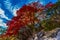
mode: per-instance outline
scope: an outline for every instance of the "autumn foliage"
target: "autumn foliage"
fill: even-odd
[[[19,10],[17,10],[16,14],[18,15],[12,18],[12,20],[8,21],[7,26],[8,26],[7,32],[6,33],[7,35],[16,35],[20,29],[21,27],[25,27],[27,24],[34,22],[34,15],[36,12],[40,12],[43,11],[45,8],[44,6],[41,6],[38,2],[27,5],[24,5],[22,8],[19,9]],[[48,4],[48,6],[52,6],[52,4],[51,4],[50,5]],[[47,6],[46,7],[47,7]]]

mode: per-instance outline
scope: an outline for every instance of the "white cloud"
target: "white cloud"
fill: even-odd
[[[16,13],[16,7],[11,5],[13,4],[10,3],[10,0],[5,0],[4,3],[6,8],[11,12],[12,12],[13,16],[17,16]]]
[[[7,28],[8,26],[6,24],[6,22],[5,24],[1,18],[0,20],[0,27]]]
[[[0,7],[0,17],[2,18],[6,18],[4,19],[11,20],[3,13],[5,13],[4,10],[3,11]]]
[[[17,9],[15,8],[11,11],[13,11],[13,15],[16,16],[17,16],[16,11],[17,13]]]
[[[39,0],[28,0],[29,1],[25,4],[36,2]]]
[[[43,5],[45,3],[41,2],[39,3]]]

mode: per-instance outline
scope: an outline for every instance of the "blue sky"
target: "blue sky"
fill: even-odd
[[[23,5],[27,4],[38,1],[39,0],[36,0],[0,0],[0,27],[4,27],[3,28],[7,27],[6,24],[8,21],[9,20],[11,20],[15,15],[16,17],[16,10],[17,10],[23,6]],[[50,2],[55,3],[58,1],[56,0],[40,0],[39,1],[42,5],[45,5]]]

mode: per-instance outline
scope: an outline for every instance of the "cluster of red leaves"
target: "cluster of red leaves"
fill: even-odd
[[[33,3],[33,5],[29,4],[31,5],[26,5],[24,6],[16,12],[17,16],[13,17],[12,20],[7,23],[8,27],[6,34],[9,35],[15,35],[19,32],[17,31],[21,29],[20,28],[25,26],[26,25],[31,22],[34,21],[34,13],[39,11],[40,9],[40,11],[45,9],[43,8],[45,7],[39,8],[37,8],[37,5],[40,5],[37,3]],[[49,7],[49,4],[48,5]],[[51,4],[50,5],[51,7]],[[47,6],[46,5],[46,7],[47,7]]]
[[[54,6],[54,4],[50,2],[51,3],[49,3],[44,7],[49,8]]]
[[[16,35],[17,34],[19,29],[22,27],[23,27],[28,24],[28,23],[33,21],[34,20],[33,15],[33,13],[37,11],[37,9],[33,7],[25,5],[26,6],[24,6],[20,9],[17,11],[17,16],[12,18],[12,20],[7,23],[8,27],[7,33],[5,34],[9,35],[13,35],[12,34]]]

